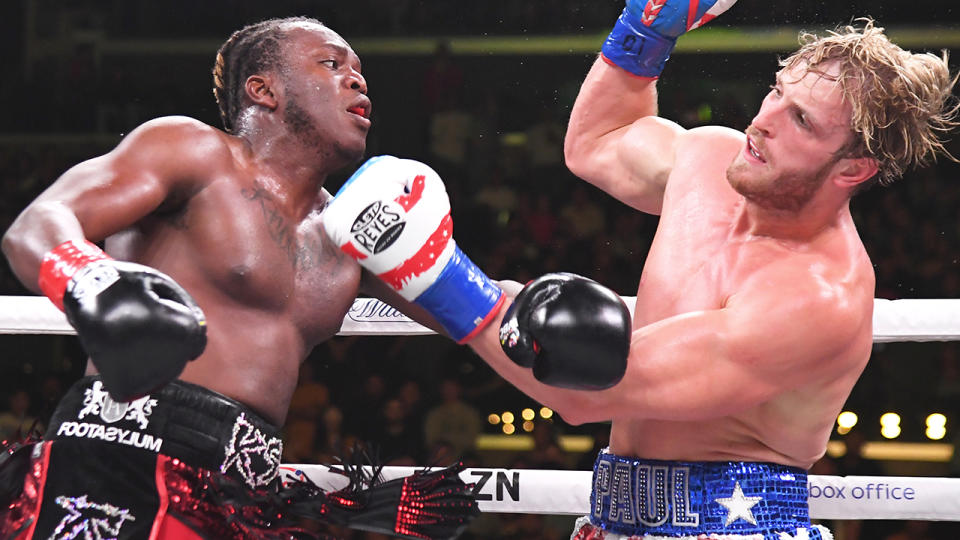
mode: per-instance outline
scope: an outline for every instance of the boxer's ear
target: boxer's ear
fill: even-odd
[[[274,80],[269,75],[252,75],[246,79],[244,88],[246,96],[255,104],[262,106],[272,111],[276,109],[278,105],[278,101],[274,85]]]
[[[837,173],[833,180],[838,186],[846,188],[853,188],[873,178],[878,173],[878,164],[875,158],[869,157],[861,157],[857,158],[844,158],[838,161],[836,166]]]

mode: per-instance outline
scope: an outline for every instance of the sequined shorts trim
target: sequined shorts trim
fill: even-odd
[[[763,534],[747,535],[716,535],[718,534],[679,537],[673,536],[646,535],[642,536],[628,536],[606,531],[590,523],[588,517],[584,516],[578,519],[569,540],[764,540]],[[818,538],[825,540],[834,540],[832,533],[826,528],[820,525],[812,525],[810,529],[799,528],[793,535],[783,532],[778,540],[814,540]]]

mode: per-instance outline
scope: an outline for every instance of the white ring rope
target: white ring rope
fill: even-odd
[[[810,495],[810,517],[816,519],[863,519],[960,521],[960,479],[924,477],[847,477],[810,475],[809,479]],[[461,472],[462,480],[478,484],[479,510],[486,512],[585,515],[589,510],[591,471],[573,471],[472,468]],[[960,299],[913,299],[895,300],[875,299],[872,328],[875,342],[960,340]],[[0,296],[0,334],[38,334],[67,335],[75,333],[61,312],[44,296]],[[424,335],[434,333],[383,302],[370,298],[358,298],[345,317],[339,335]],[[347,478],[329,471],[325,465],[286,464],[281,467],[283,476],[288,479],[302,473],[325,489],[338,489],[346,486]],[[381,474],[386,480],[412,474],[417,467],[386,467]],[[622,297],[632,312],[636,297]]]
[[[927,477],[837,476],[809,475],[810,518],[817,519],[859,520],[864,519],[960,521],[960,479]],[[590,512],[591,471],[468,468],[459,475],[464,482],[477,484],[478,506],[482,512],[569,515],[585,515]],[[347,478],[331,471],[324,465],[285,464],[280,467],[283,480],[292,480],[303,474],[325,490],[335,490],[347,486]],[[412,467],[385,467],[381,473],[384,481],[409,475],[419,469]]]
[[[874,342],[917,341],[947,341],[960,340],[960,299],[905,299],[897,300],[875,299],[873,318]],[[62,314],[47,298],[38,296],[0,296],[0,334],[55,334],[66,335],[76,333]],[[432,330],[418,324],[387,304],[372,298],[357,298],[344,319],[338,335],[418,335],[433,334]],[[632,313],[636,297],[622,297]]]

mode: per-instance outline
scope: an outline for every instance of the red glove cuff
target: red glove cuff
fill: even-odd
[[[79,269],[95,261],[107,259],[113,259],[94,244],[86,240],[69,240],[54,248],[45,255],[41,263],[38,281],[41,290],[62,312],[63,308],[63,295],[69,282]]]

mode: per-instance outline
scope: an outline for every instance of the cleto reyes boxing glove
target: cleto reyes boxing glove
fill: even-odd
[[[592,280],[571,273],[550,273],[533,280],[522,289],[506,312],[500,327],[500,340],[502,349],[514,362],[523,367],[532,368],[534,377],[547,385],[580,390],[597,390],[611,387],[618,383],[625,373],[630,347],[632,324],[630,312],[620,297],[609,289]]]
[[[339,248],[397,291],[404,298],[425,308],[457,343],[466,343],[496,315],[504,300],[503,292],[461,251],[454,241],[449,199],[442,181],[430,167],[418,161],[390,156],[378,156],[368,160],[347,180],[324,211],[323,224],[326,233]]]
[[[703,25],[724,12],[734,4],[737,0],[627,0],[625,8],[602,46],[602,58],[607,62],[640,77],[655,78],[659,76],[676,43],[677,38],[684,33]]]
[[[91,242],[71,240],[59,245],[46,254],[42,261],[39,276],[39,287],[64,314],[77,332],[80,342],[99,372],[105,387],[114,400],[124,402],[143,396],[175,379],[183,370],[187,362],[199,356],[206,347],[206,321],[203,313],[189,294],[170,277],[149,267],[129,262],[115,261]]]

